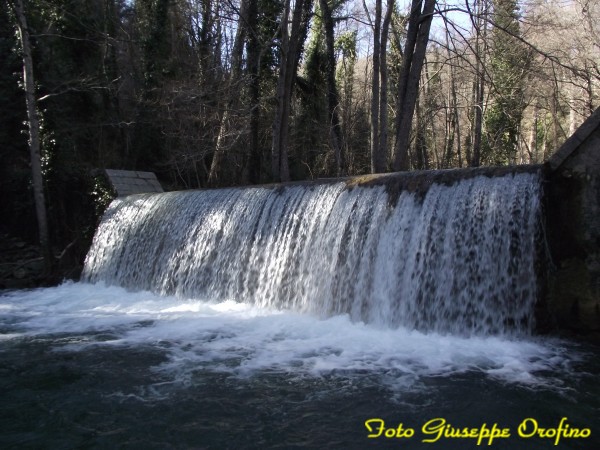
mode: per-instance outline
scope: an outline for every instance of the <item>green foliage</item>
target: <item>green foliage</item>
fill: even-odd
[[[100,217],[114,198],[116,197],[116,193],[104,175],[99,174],[92,177],[92,188],[90,194],[93,201],[96,216]]]
[[[138,19],[137,24],[137,29],[140,39],[143,58],[145,88],[149,90],[160,85],[164,78],[172,74],[170,64],[170,46],[172,37],[168,31],[171,0],[137,0],[135,3],[135,8]]]
[[[308,168],[319,167],[318,174],[322,174],[325,164],[325,160],[317,161],[320,156],[326,154],[326,147],[327,141],[322,137],[328,135],[327,102],[327,87],[326,70],[327,58],[323,25],[318,8],[314,18],[310,38],[305,51],[303,75],[298,78],[298,105],[292,129],[292,137],[296,150],[296,154],[301,163],[293,175],[297,178],[310,178],[313,174],[305,170]]]
[[[338,64],[336,76],[338,87],[340,91],[350,87],[354,73],[357,56],[357,31],[355,30],[343,32],[336,38],[335,47],[337,54],[337,58]]]
[[[486,109],[484,120],[484,139],[482,153],[482,160],[490,164],[503,165],[515,163],[522,118],[525,107],[524,92],[524,85],[528,72],[532,56],[530,52],[520,40],[519,17],[519,8],[516,0],[493,0],[494,9],[493,18],[495,26],[492,32],[492,51],[490,63],[490,71],[492,75],[493,85],[491,106]]]

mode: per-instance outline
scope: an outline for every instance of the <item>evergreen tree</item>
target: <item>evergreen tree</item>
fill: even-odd
[[[485,118],[485,139],[482,158],[486,163],[495,165],[514,164],[516,160],[522,118],[525,107],[524,92],[524,85],[532,55],[520,40],[519,8],[516,0],[493,0],[492,22],[490,70],[492,77],[491,105],[486,109]]]

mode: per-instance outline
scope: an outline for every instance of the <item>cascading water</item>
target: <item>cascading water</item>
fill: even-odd
[[[497,177],[477,176],[448,185],[434,184],[419,195],[405,190],[393,198],[384,185],[364,187],[343,183],[194,191],[132,196],[115,200],[110,206],[98,230],[84,267],[84,280],[179,297],[238,301],[262,306],[296,310],[326,317],[347,313],[351,319],[393,328],[398,327],[463,335],[528,334],[533,327],[533,307],[536,300],[536,244],[540,228],[540,174],[518,173]]]

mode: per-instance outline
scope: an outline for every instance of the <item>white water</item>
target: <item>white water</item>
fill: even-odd
[[[403,328],[467,336],[476,335],[529,334],[533,325],[533,306],[536,300],[536,239],[539,235],[540,213],[540,180],[538,174],[518,174],[495,178],[477,177],[449,186],[433,184],[423,198],[403,191],[393,206],[383,186],[349,189],[342,183],[303,187],[230,189],[133,196],[113,201],[100,226],[86,262],[84,280],[185,298],[200,298],[218,302],[229,300],[261,307],[289,309],[325,318],[343,314],[356,322],[364,322],[388,328]]]
[[[116,348],[155,348],[166,353],[168,360],[153,369],[168,375],[177,384],[185,384],[199,371],[225,372],[240,378],[265,373],[283,374],[287,377],[308,377],[338,376],[352,380],[357,377],[369,376],[393,390],[418,389],[422,379],[434,376],[451,376],[467,372],[478,373],[492,379],[534,387],[547,386],[560,389],[556,376],[564,379],[574,355],[569,355],[558,341],[488,337],[463,337],[404,329],[386,329],[363,323],[353,323],[346,314],[323,319],[290,311],[276,310],[230,301],[220,303],[160,296],[147,292],[127,292],[123,288],[81,283],[68,283],[58,287],[0,295],[0,335],[5,343],[33,340],[50,343],[57,350],[77,351],[100,347]]]

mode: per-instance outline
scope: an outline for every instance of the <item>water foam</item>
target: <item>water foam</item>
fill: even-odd
[[[553,385],[555,373],[567,371],[572,354],[567,357],[565,347],[558,341],[488,337],[465,337],[422,332],[405,328],[388,329],[361,322],[352,322],[347,314],[323,319],[289,310],[277,310],[231,301],[217,303],[200,300],[158,296],[148,292],[128,292],[121,288],[81,283],[68,283],[60,287],[17,292],[0,297],[0,340],[6,345],[32,339],[45,339],[58,351],[83,351],[98,347],[153,348],[165,353],[168,359],[153,369],[170,375],[175,383],[187,383],[199,371],[224,372],[236,377],[247,377],[264,374],[284,374],[289,377],[315,377],[334,376],[350,378],[368,376],[395,389],[410,389],[427,377],[450,376],[467,373],[477,373],[492,379],[534,387]]]

